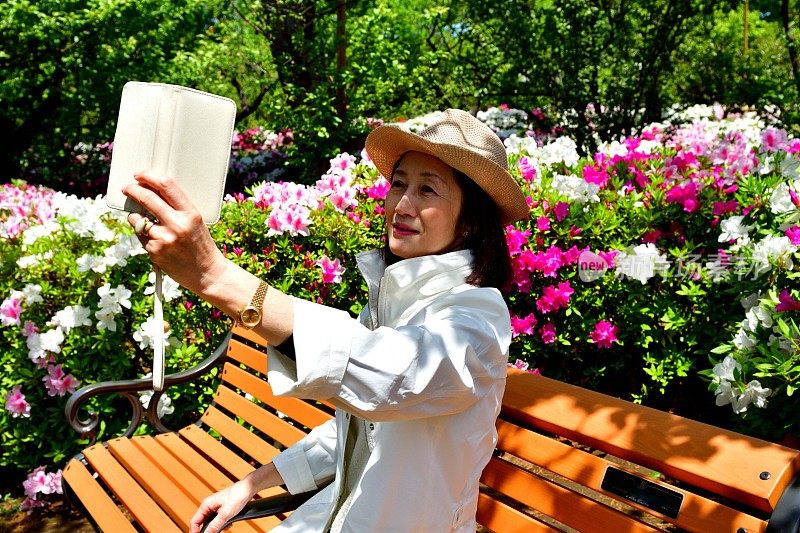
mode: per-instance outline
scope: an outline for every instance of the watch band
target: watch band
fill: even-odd
[[[249,304],[244,307],[240,311],[236,321],[236,325],[243,327],[247,329],[252,329],[260,323],[262,314],[264,300],[269,286],[266,282],[261,281]]]

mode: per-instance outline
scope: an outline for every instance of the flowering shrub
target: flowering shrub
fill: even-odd
[[[506,228],[514,275],[508,295],[514,336],[510,357],[516,367],[601,390],[777,441],[798,428],[800,415],[790,406],[800,373],[797,318],[800,306],[795,262],[800,241],[800,143],[751,116],[730,116],[694,107],[692,122],[652,124],[637,136],[602,145],[598,152],[583,158],[570,138],[534,134],[521,115],[512,125],[494,111],[486,116],[504,135],[512,171],[528,196],[531,218]],[[85,444],[63,421],[65,396],[83,384],[148,375],[155,324],[152,315],[153,276],[148,259],[121,213],[107,209],[101,198],[85,199],[17,183],[0,187],[0,326],[3,398],[0,466],[18,465],[30,470],[48,462],[56,467]],[[358,157],[344,152],[331,160],[329,169],[313,186],[267,180],[227,197],[220,222],[211,229],[225,255],[287,293],[358,313],[367,295],[354,262],[355,253],[382,245],[382,201],[389,187],[363,152]],[[230,324],[220,313],[167,279],[164,291],[169,325],[168,371],[187,369],[208,354]],[[211,379],[170,389],[158,406],[175,428],[196,416],[212,393]],[[112,399],[92,403],[104,422],[100,437],[119,432],[127,425],[127,411]],[[236,140],[241,151],[263,142],[256,130]],[[409,129],[421,128],[432,116],[406,121]]]

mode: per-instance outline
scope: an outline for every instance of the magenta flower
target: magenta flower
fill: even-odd
[[[11,413],[14,418],[21,416],[29,418],[31,406],[26,400],[25,395],[21,393],[21,386],[18,385],[13,387],[11,391],[7,394],[5,407],[7,411]]]
[[[553,207],[553,212],[556,218],[559,222],[563,221],[569,214],[569,204],[565,202],[559,202]]]
[[[510,225],[506,227],[506,240],[509,251],[512,257],[518,254],[522,251],[522,247],[528,242],[528,237],[532,236],[530,229],[522,230],[518,230],[513,226]]]
[[[20,326],[20,317],[22,310],[22,300],[16,296],[22,294],[18,292],[14,292],[11,297],[4,300],[0,306],[0,323],[4,326]]]
[[[324,283],[337,283],[341,282],[343,274],[345,270],[341,264],[339,259],[332,260],[325,255],[315,263],[321,270]]]
[[[391,185],[389,181],[385,178],[383,176],[379,176],[374,183],[370,186],[364,189],[364,191],[368,197],[374,200],[381,200],[385,199],[387,195]]]
[[[790,198],[794,206],[800,209],[800,198],[792,187],[789,187],[788,190]]]
[[[543,253],[538,255],[537,259],[538,259],[537,269],[542,271],[545,277],[555,277],[559,268],[564,267],[563,255],[564,255],[561,249],[557,245],[552,245]]]
[[[593,165],[588,165],[582,168],[583,179],[587,182],[598,185],[599,189],[605,189],[609,179],[608,173],[603,169]]]
[[[524,334],[531,335],[538,322],[533,313],[531,313],[525,317],[519,317],[512,315],[511,318],[512,338],[515,338],[520,335]]]
[[[735,199],[730,201],[718,202],[714,202],[712,211],[713,215],[717,216],[721,216],[730,213],[735,213],[739,206],[738,202]]]
[[[555,342],[556,338],[556,333],[554,325],[551,323],[545,323],[540,330],[540,336],[544,344],[549,344]]]
[[[62,365],[51,365],[47,367],[48,375],[42,378],[48,391],[48,396],[62,396],[68,392],[74,394],[76,387],[80,386],[80,381],[74,378],[72,374],[65,375],[62,369]]]
[[[35,333],[39,333],[39,329],[34,322],[28,320],[24,322],[21,334],[25,337],[28,337]]]
[[[537,229],[541,232],[543,232],[549,230],[551,225],[550,220],[547,216],[542,216],[537,218]]]
[[[569,300],[574,291],[569,282],[570,281],[559,282],[558,286],[553,285],[545,287],[543,291],[543,296],[537,300],[536,305],[540,312],[544,314],[564,308],[568,306]]]
[[[528,157],[524,156],[518,160],[517,165],[523,178],[526,183],[530,183],[532,181],[536,178],[537,174],[536,168],[532,165]]]
[[[786,229],[785,232],[786,237],[790,240],[791,244],[796,245],[800,245],[800,226],[796,225]]]
[[[684,212],[691,213],[697,210],[699,206],[697,195],[699,191],[699,185],[695,182],[690,182],[680,185],[675,185],[667,191],[665,198],[668,203],[678,203],[682,205]]]
[[[619,252],[616,250],[611,250],[606,252],[598,251],[597,253],[602,259],[606,261],[608,268],[615,268],[615,258]]]
[[[613,343],[618,341],[617,335],[619,330],[617,326],[606,320],[602,320],[597,322],[593,330],[590,334],[592,341],[601,348],[610,348]]]
[[[779,295],[779,302],[775,308],[776,312],[800,311],[800,302],[794,299],[787,289],[784,288]]]

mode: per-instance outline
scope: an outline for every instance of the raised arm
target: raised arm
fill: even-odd
[[[127,186],[122,192],[140,204],[157,219],[157,223],[144,235],[138,236],[153,262],[177,282],[230,316],[235,318],[243,307],[248,304],[258,287],[260,280],[224,257],[213,240],[199,212],[174,180],[145,173],[136,175],[137,183]],[[280,344],[292,333],[293,319],[291,300],[288,295],[271,287],[267,290],[261,323],[253,329],[273,344]],[[134,227],[143,216],[134,212],[128,216],[129,223]]]

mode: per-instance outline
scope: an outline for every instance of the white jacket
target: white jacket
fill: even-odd
[[[346,533],[457,532],[474,533],[480,473],[489,460],[496,443],[495,421],[501,406],[505,384],[508,348],[511,340],[510,318],[506,304],[498,290],[471,286],[463,282],[471,270],[472,252],[462,251],[405,260],[386,268],[377,250],[358,255],[358,266],[368,283],[369,302],[358,322],[344,312],[298,299],[294,300],[294,340],[296,363],[275,350],[269,349],[268,379],[275,394],[325,400],[337,406],[336,418],[312,430],[306,437],[274,458],[274,463],[292,494],[315,489],[335,475],[336,479],[279,525],[273,532],[321,532],[325,526],[340,492],[345,431],[337,433],[336,427],[346,428],[351,412],[366,420],[371,453],[342,529]]]

